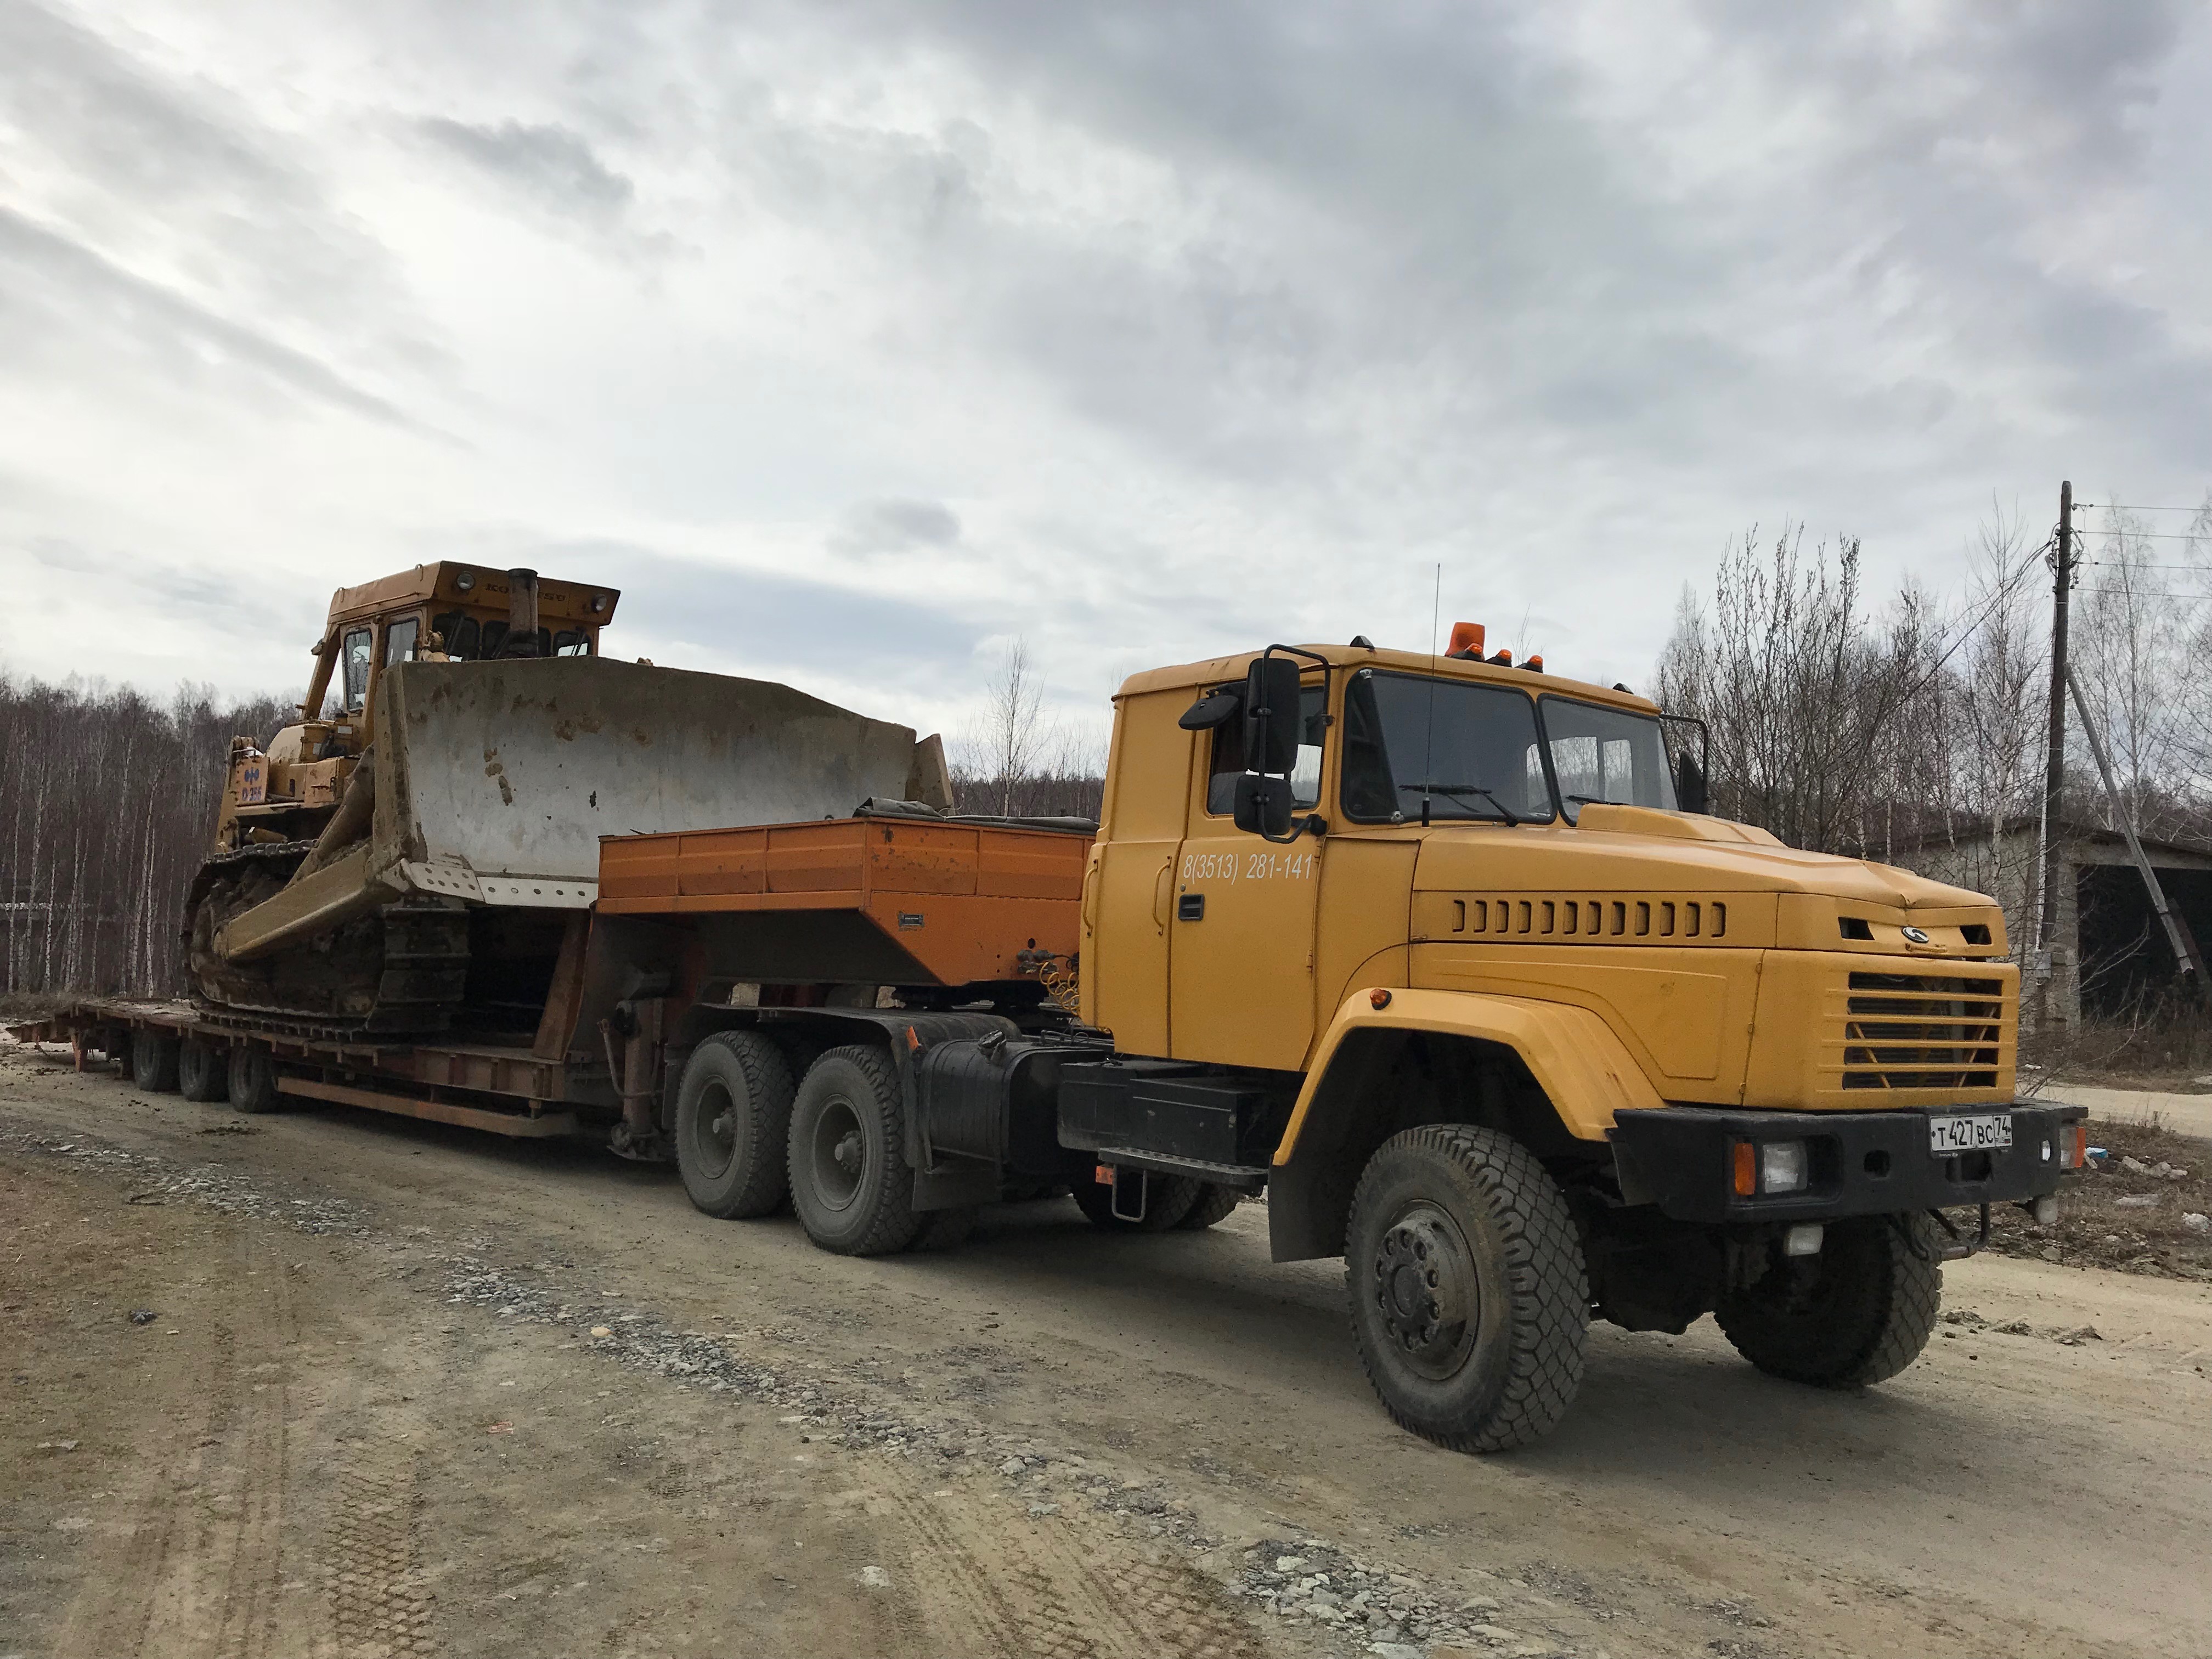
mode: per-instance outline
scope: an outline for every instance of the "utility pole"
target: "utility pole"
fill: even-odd
[[[2068,652],[2069,602],[2073,575],[2071,516],[2073,500],[2070,480],[2061,484],[2058,524],[2054,540],[2054,584],[2045,793],[2043,889],[2037,939],[2042,976],[2042,1015],[2046,1031],[2057,1024],[2053,996],[2057,980],[2054,941],[2058,896],[2066,869],[2061,803],[2064,776],[2064,748],[2069,682]]]

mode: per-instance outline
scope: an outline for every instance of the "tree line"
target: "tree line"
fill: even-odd
[[[2039,890],[2037,842],[2045,820],[2052,574],[2051,538],[2017,518],[1997,514],[1978,530],[1962,589],[1942,598],[1910,576],[1878,604],[1864,592],[1861,543],[1849,537],[1809,547],[1799,526],[1765,538],[1751,531],[1727,545],[1708,595],[1686,591],[1656,669],[1655,692],[1664,708],[1706,720],[1711,734],[1711,811],[1768,830],[1791,845],[1904,865],[1939,842],[1967,885],[2001,895]],[[2143,836],[2212,851],[2212,498],[2191,517],[2153,527],[2136,514],[2110,509],[2078,534],[2069,655],[2113,766],[2119,798]],[[2062,825],[2117,830],[2118,820],[2069,702]],[[2012,917],[2017,946],[2033,918]]]
[[[134,689],[73,680],[57,686],[0,674],[0,940],[8,994],[174,994],[182,988],[179,936],[185,890],[212,839],[232,735],[242,734],[263,744],[296,711],[275,696],[220,702],[211,688],[183,686],[165,708]]]

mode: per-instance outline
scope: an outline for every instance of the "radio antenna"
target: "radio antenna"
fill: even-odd
[[[1441,670],[1437,654],[1437,638],[1440,619],[1441,562],[1435,566],[1431,641],[1431,671],[1429,677],[1426,724],[1421,798],[1421,824],[1425,829],[1431,825],[1431,787],[1433,776],[1433,729],[1437,676]]]

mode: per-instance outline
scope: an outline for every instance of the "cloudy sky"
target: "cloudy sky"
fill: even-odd
[[[14,673],[291,690],[334,586],[453,556],[620,584],[622,653],[788,680],[877,714],[955,731],[1005,640],[1025,636],[1065,708],[1093,711],[1124,672],[1282,638],[1425,643],[1438,565],[1443,607],[1586,678],[1644,683],[1686,576],[1705,584],[1724,540],[1753,520],[1861,534],[1875,574],[1956,586],[1965,544],[1994,500],[2047,524],[2062,475],[2091,499],[2193,503],[2212,479],[2212,9],[2189,4],[1375,3],[840,0],[670,4],[0,0],[0,664]]]

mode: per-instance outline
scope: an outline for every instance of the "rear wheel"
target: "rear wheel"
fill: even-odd
[[[733,1031],[710,1035],[694,1049],[679,1084],[674,1127],[678,1164],[688,1194],[696,1206],[708,1215],[726,1218],[765,1216],[782,1206],[788,1191],[787,1155],[794,1086],[783,1052],[757,1032]]]
[[[144,1028],[134,1029],[131,1040],[131,1064],[133,1083],[138,1089],[151,1092],[173,1092],[179,1088],[179,1039],[167,1032]]]
[[[228,1097],[228,1056],[222,1050],[203,1038],[185,1038],[179,1046],[178,1060],[179,1085],[186,1099],[201,1103],[221,1103]]]
[[[815,1060],[798,1089],[787,1139],[793,1205],[810,1237],[820,1247],[842,1255],[872,1255],[903,1250],[921,1231],[922,1219],[912,1209],[913,1173],[904,1157],[902,1097],[893,1061],[883,1050],[855,1045],[830,1049]]]
[[[1715,1312],[1717,1323],[1741,1354],[1764,1372],[1788,1380],[1832,1389],[1869,1386],[1893,1377],[1917,1358],[1934,1332],[1941,1301],[1941,1261],[1927,1218],[1915,1213],[1856,1218],[1826,1224],[1821,1250],[1811,1256],[1784,1257],[1777,1241],[1759,1279],[1724,1292]]]
[[[1177,1229],[1194,1231],[1210,1228],[1228,1217],[1242,1201],[1244,1195],[1235,1188],[1217,1183],[1202,1183],[1199,1195],[1189,1211],[1174,1224]]]
[[[1362,1173],[1352,1202],[1347,1234],[1347,1290],[1353,1329],[1364,1369],[1387,1410],[1404,1427],[1458,1451],[1501,1451],[1536,1439],[1562,1419],[1580,1385],[1588,1325],[1587,1278],[1578,1234],[1562,1191],[1528,1150],[1500,1132],[1465,1125],[1428,1125],[1405,1131],[1382,1144]]]
[[[1073,1188],[1073,1197],[1085,1216],[1096,1226],[1104,1231],[1156,1233],[1178,1226],[1199,1202],[1201,1183],[1193,1178],[1143,1171],[1146,1190],[1141,1218],[1133,1221],[1114,1213],[1114,1186],[1091,1179],[1078,1178]]]
[[[231,1103],[239,1112],[261,1114],[276,1110],[280,1103],[273,1055],[268,1048],[243,1042],[232,1048],[228,1060],[228,1091]]]

